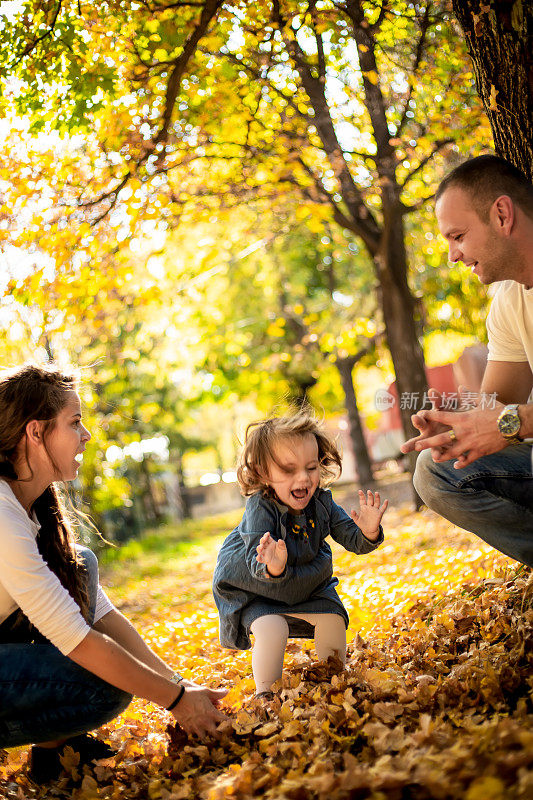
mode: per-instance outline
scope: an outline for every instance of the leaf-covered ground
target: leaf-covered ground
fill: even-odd
[[[218,742],[188,742],[175,730],[168,731],[169,714],[144,702],[136,700],[122,716],[104,729],[105,737],[119,749],[118,756],[91,769],[77,770],[75,757],[66,762],[70,775],[42,790],[30,784],[26,772],[27,747],[10,751],[0,759],[0,798],[71,798],[75,800],[199,800],[248,799],[412,800],[464,798],[468,800],[529,800],[533,794],[533,573],[428,512],[416,515],[405,506],[387,512],[386,543],[373,554],[359,557],[333,547],[341,595],[351,615],[347,669],[338,675],[335,664],[316,663],[311,643],[290,642],[279,700],[267,711],[254,705],[250,653],[224,650],[218,645],[217,616],[211,594],[211,575],[221,539],[240,515],[236,513],[153,535],[150,547],[134,545],[129,550],[137,559],[124,562],[125,550],[105,569],[103,581],[112,597],[162,656],[186,675],[216,686],[231,687],[225,705],[232,720]],[[178,543],[185,530],[189,542]]]

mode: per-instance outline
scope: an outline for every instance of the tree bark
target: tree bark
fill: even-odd
[[[174,459],[176,466],[176,477],[178,500],[181,510],[182,519],[189,519],[192,515],[190,502],[184,478],[183,463],[183,458],[181,452],[176,452]]]
[[[145,455],[140,463],[140,470],[143,475],[145,483],[145,492],[143,497],[148,515],[151,516],[153,521],[157,523],[161,521],[162,517],[154,495],[153,486],[148,463],[149,460]]]
[[[336,362],[345,396],[345,407],[347,412],[351,445],[358,476],[358,482],[363,489],[373,483],[373,472],[368,450],[364,436],[362,424],[357,403],[356,395],[353,383],[352,371],[356,358],[338,358]]]
[[[396,382],[399,400],[403,394],[411,395],[414,402],[400,405],[400,414],[404,435],[409,438],[417,433],[411,422],[411,416],[414,410],[419,410],[422,406],[427,389],[423,352],[418,336],[414,299],[407,281],[407,258],[405,247],[403,219],[400,208],[400,203],[393,198],[388,200],[384,191],[383,198],[383,229],[381,245],[374,259],[379,277],[382,308],[387,340],[395,369]]]
[[[309,403],[308,392],[317,384],[317,379],[311,376],[307,377],[297,377],[293,375],[286,375],[290,386],[290,393],[289,398],[290,402],[294,403],[297,407],[301,407]]]
[[[357,46],[364,87],[364,100],[370,120],[377,151],[374,158],[381,190],[383,223],[380,227],[374,214],[364,202],[363,197],[350,172],[337,136],[325,92],[325,66],[313,74],[302,49],[295,38],[286,42],[314,110],[317,131],[332,169],[338,180],[346,210],[341,223],[362,239],[374,263],[380,285],[380,298],[388,343],[395,371],[399,395],[404,392],[412,395],[418,409],[427,389],[423,353],[419,340],[414,316],[415,302],[408,283],[408,268],[403,217],[405,209],[400,200],[401,190],[397,180],[396,169],[398,160],[387,124],[386,105],[380,82],[374,79],[379,74],[376,54],[377,46],[373,32],[366,20],[361,0],[349,0],[343,7],[352,24],[353,39]],[[403,431],[406,439],[416,434],[410,419],[412,412],[407,408],[400,411]],[[276,21],[282,28],[285,24],[279,12]],[[414,460],[410,458],[409,466],[414,469]],[[425,38],[425,27],[421,40]]]
[[[453,9],[464,33],[473,63],[478,91],[489,119],[497,153],[520,169],[527,176],[533,181],[533,6],[529,0],[453,0]]]

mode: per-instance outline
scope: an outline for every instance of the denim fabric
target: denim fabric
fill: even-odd
[[[499,452],[479,459],[464,469],[454,469],[452,461],[434,463],[429,450],[423,451],[418,458],[413,485],[427,506],[460,527],[474,533],[496,549],[529,566],[533,566],[533,501],[532,448],[526,444],[510,446]]]
[[[20,631],[25,624],[15,626],[15,635],[10,635],[9,622],[16,615],[12,615],[2,624],[0,632],[0,748],[16,746],[68,737],[94,729],[121,713],[131,701],[130,695],[112,686],[75,663],[42,637],[37,635],[30,625],[26,628],[31,641],[20,641]],[[98,584],[98,567],[95,555],[86,548],[79,548],[86,567],[91,614],[89,624],[94,619]]]
[[[76,664],[50,644],[11,644],[0,644],[0,748],[10,747],[65,738],[94,729],[121,713],[131,701],[131,696],[112,686]]]
[[[95,555],[89,548],[76,545],[76,550],[83,560],[86,573],[87,587],[89,602],[89,611],[88,624],[92,626],[94,619],[96,609],[99,580],[99,576],[98,561]]]
[[[318,489],[303,513],[297,516],[291,515],[286,507],[258,493],[248,498],[242,520],[224,542],[218,556],[213,582],[213,591],[220,618],[220,639],[223,646],[238,649],[248,649],[251,645],[249,630],[254,619],[269,613],[289,615],[291,611],[302,613],[338,613],[348,622],[348,615],[335,589],[338,582],[333,576],[332,552],[325,538],[330,535],[348,550],[360,554],[371,552],[383,541],[383,530],[375,543],[367,540],[348,514],[333,501],[330,491]],[[256,561],[256,549],[260,539],[267,530],[274,539],[284,538],[287,547],[288,556],[286,570],[278,577],[269,576],[265,565]],[[312,636],[312,630],[297,620],[290,622],[290,636]]]

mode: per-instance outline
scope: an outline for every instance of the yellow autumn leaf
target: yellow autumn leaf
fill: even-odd
[[[376,71],[372,70],[371,71],[367,71],[362,73],[363,77],[365,77],[368,81],[374,85],[378,85],[379,81],[379,77]]]
[[[499,92],[494,85],[491,85],[489,99],[489,109],[494,111],[498,111],[498,106],[496,98]]]
[[[473,781],[469,787],[465,795],[465,800],[505,800],[508,796],[505,784],[498,778],[490,776],[486,776]]]

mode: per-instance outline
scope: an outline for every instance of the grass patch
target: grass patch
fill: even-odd
[[[176,561],[187,557],[193,549],[205,547],[215,538],[228,535],[242,518],[242,508],[229,512],[201,519],[192,519],[165,524],[146,531],[141,537],[133,539],[117,547],[106,547],[99,555],[100,571],[109,580],[111,576],[119,581],[125,573],[133,580],[143,577],[156,577],[165,573],[175,565]]]

